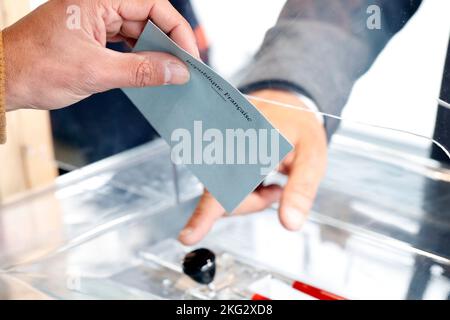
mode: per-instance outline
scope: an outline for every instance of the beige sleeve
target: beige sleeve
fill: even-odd
[[[3,36],[1,30],[0,32],[0,144],[4,144],[6,141],[6,126],[5,105],[5,64],[3,50]]]

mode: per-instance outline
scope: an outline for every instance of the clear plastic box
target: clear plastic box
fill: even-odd
[[[369,138],[357,138],[344,134],[336,136],[330,150],[329,168],[309,220],[301,232],[287,232],[279,223],[275,206],[257,214],[221,219],[205,239],[193,248],[184,247],[176,241],[177,235],[192,212],[202,191],[202,185],[183,167],[174,166],[170,161],[168,145],[159,140],[102,161],[59,178],[56,184],[29,194],[2,207],[0,217],[0,268],[1,298],[112,299],[250,299],[260,298],[281,299],[312,299],[317,297],[295,289],[295,282],[347,299],[447,299],[450,291],[449,271],[450,261],[450,170],[422,157],[423,150],[402,151]],[[197,247],[208,248],[216,253],[218,266],[216,278],[210,286],[198,285],[180,272],[182,258],[185,253]]]

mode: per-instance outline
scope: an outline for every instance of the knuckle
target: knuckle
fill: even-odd
[[[146,58],[141,60],[138,64],[132,76],[132,85],[138,87],[143,87],[162,82],[162,77],[161,73],[155,63],[148,58]]]

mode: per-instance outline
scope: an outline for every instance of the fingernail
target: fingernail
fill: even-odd
[[[165,83],[166,85],[171,84],[183,84],[189,81],[190,77],[189,71],[188,70],[186,66],[178,63],[172,62],[168,62],[165,68]]]
[[[184,229],[180,232],[179,237],[180,238],[184,238],[190,235],[191,233],[192,235],[193,229],[189,227]]]
[[[305,219],[305,215],[300,211],[299,210],[292,207],[288,207],[286,210],[286,214],[290,230],[299,230],[302,226],[304,223]]]

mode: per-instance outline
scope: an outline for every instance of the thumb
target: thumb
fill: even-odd
[[[183,84],[189,81],[190,75],[186,65],[179,59],[169,54],[160,52],[119,53],[111,50],[107,50],[107,55],[97,60],[98,64],[93,66],[95,78],[96,91],[104,91],[116,88],[157,86],[174,84],[173,85]]]

